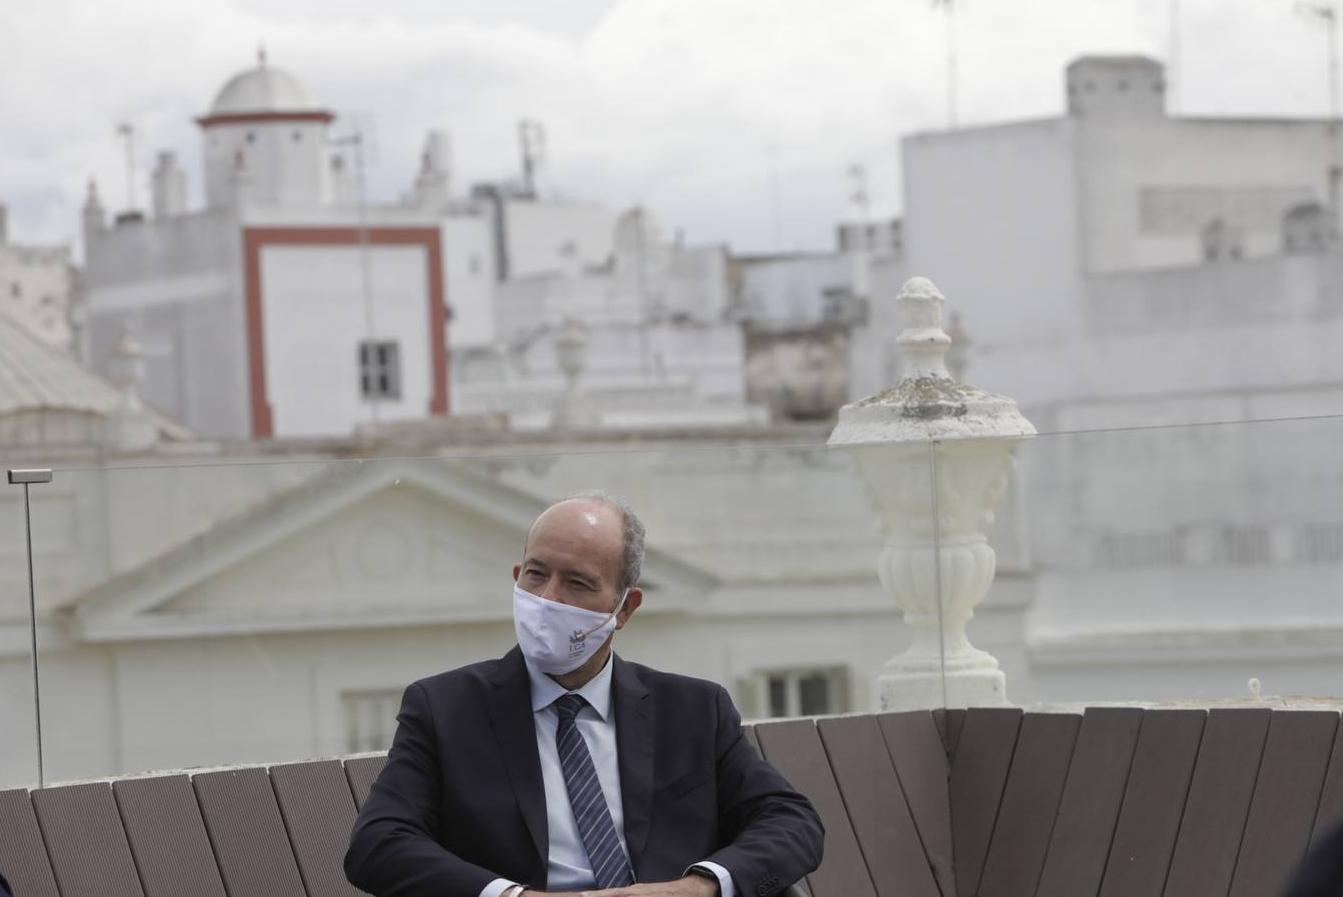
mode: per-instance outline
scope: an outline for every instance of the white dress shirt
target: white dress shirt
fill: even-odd
[[[581,891],[595,889],[593,873],[571,806],[556,743],[558,716],[553,702],[568,692],[551,678],[536,669],[527,661],[535,728],[546,802],[549,846],[547,888],[552,891]],[[609,659],[602,670],[575,692],[587,702],[576,716],[576,727],[587,745],[612,821],[620,847],[629,858],[625,840],[623,808],[611,690],[613,662]],[[735,897],[734,885],[727,869],[711,861],[692,864],[712,872],[718,880],[722,897]],[[478,897],[498,897],[517,883],[498,877],[485,886]]]

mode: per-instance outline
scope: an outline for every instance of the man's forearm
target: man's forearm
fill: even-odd
[[[524,890],[518,897],[714,897],[718,892],[718,884],[712,879],[697,875],[688,875],[679,879],[666,882],[642,883],[620,888],[603,889],[578,892],[547,892]]]

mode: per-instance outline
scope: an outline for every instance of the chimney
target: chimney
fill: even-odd
[[[91,179],[88,183],[86,198],[82,211],[83,230],[86,252],[96,235],[106,230],[107,226],[106,212],[100,200],[95,182]]]
[[[186,199],[185,174],[177,164],[175,154],[170,151],[159,151],[157,165],[151,177],[152,187],[153,211],[155,218],[165,218],[180,215],[185,211]]]
[[[449,189],[450,146],[446,132],[440,131],[430,131],[427,137],[426,145],[421,157],[421,169],[414,184],[414,193],[415,201],[418,206],[429,208],[438,208],[447,202]]]

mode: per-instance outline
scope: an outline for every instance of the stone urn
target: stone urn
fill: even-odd
[[[881,710],[1006,705],[1005,678],[994,657],[970,645],[965,628],[994,579],[996,554],[986,538],[995,512],[1012,478],[1014,445],[1037,432],[1011,399],[984,392],[952,379],[944,361],[952,341],[942,328],[943,297],[931,281],[917,276],[907,281],[898,296],[904,326],[896,342],[905,360],[906,376],[892,388],[842,407],[828,443],[851,451],[885,538],[878,564],[879,580],[901,610],[914,635],[909,649],[887,661],[877,679]]]

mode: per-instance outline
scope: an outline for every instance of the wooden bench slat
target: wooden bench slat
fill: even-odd
[[[811,720],[794,720],[785,722],[757,724],[755,731],[764,757],[782,773],[792,785],[811,800],[824,825],[826,833],[824,856],[821,866],[806,878],[810,891],[818,895],[843,895],[847,897],[876,897],[876,893],[815,725]]]
[[[979,897],[1034,897],[1036,892],[1062,796],[1081,720],[1081,715],[1030,713],[1023,718],[979,888]]]
[[[31,796],[61,897],[145,897],[109,783],[99,783],[46,788],[32,792]]]
[[[1322,789],[1320,802],[1312,832],[1312,842],[1326,835],[1333,827],[1343,824],[1343,727],[1335,737],[1333,752]]]
[[[1023,713],[1018,708],[976,708],[967,711],[951,764],[952,769],[950,795],[952,830],[958,897],[974,897],[977,892],[1013,755]]]
[[[1207,715],[1204,710],[1148,710],[1144,714],[1132,765],[1100,892],[1101,897],[1160,897],[1169,868]]]
[[[964,730],[964,724],[967,718],[968,711],[964,709],[950,709],[947,713],[947,752],[949,760],[953,759],[958,749],[961,737]]]
[[[876,720],[870,715],[819,720],[817,727],[876,892],[883,897],[939,897],[940,893],[904,795],[902,787]]]
[[[0,833],[0,867],[15,893],[28,897],[60,897],[28,792],[23,789],[0,791]]]
[[[1208,714],[1164,892],[1169,897],[1226,897],[1229,891],[1255,785],[1272,711],[1265,709],[1214,709]]]
[[[299,867],[309,894],[325,897],[358,897],[362,893],[348,883],[343,872],[343,859],[356,814],[354,801],[339,760],[327,760],[270,767],[270,777]]]
[[[1339,713],[1330,711],[1291,711],[1275,713],[1270,724],[1262,761],[1229,897],[1253,897],[1281,892],[1292,872],[1304,857],[1320,801],[1321,788],[1339,725]]]
[[[949,798],[950,768],[944,743],[935,723],[936,717],[945,711],[910,711],[877,715],[877,721],[896,771],[934,876],[944,897],[955,897],[956,887]]]
[[[119,781],[113,783],[113,791],[146,897],[176,897],[187,894],[203,897],[225,897],[226,893],[192,787],[186,774]]]
[[[367,799],[373,783],[385,765],[387,758],[383,755],[351,759],[344,762],[345,771],[356,806],[361,809]]]
[[[266,771],[258,767],[205,773],[194,776],[192,782],[211,841],[224,883],[230,895],[264,895],[268,897],[306,897],[296,860]]]
[[[1094,897],[1099,891],[1125,790],[1144,713],[1138,708],[1090,708],[1084,712],[1040,880],[1037,897]]]

